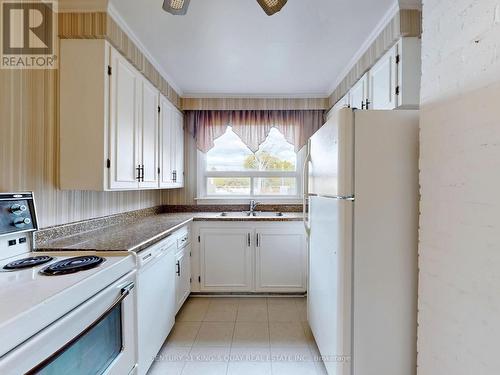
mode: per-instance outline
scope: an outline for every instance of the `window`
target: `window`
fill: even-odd
[[[302,188],[300,184],[301,178],[301,152],[296,153],[292,144],[288,143],[283,135],[276,128],[272,128],[266,139],[255,153],[251,151],[233,131],[229,125],[226,132],[214,142],[215,146],[205,154],[199,152],[199,172],[198,194],[200,198],[232,197],[237,198],[259,197],[296,199],[300,196]]]

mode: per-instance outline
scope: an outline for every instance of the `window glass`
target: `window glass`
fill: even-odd
[[[276,128],[271,129],[266,139],[255,153],[247,147],[231,127],[227,127],[225,133],[214,141],[214,147],[206,153],[202,184],[205,196],[237,196],[241,197],[264,196],[297,196],[299,192],[298,186],[300,178],[297,167],[298,161],[294,146],[287,141],[282,133]]]

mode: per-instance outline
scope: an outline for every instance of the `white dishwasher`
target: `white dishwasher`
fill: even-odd
[[[139,261],[137,276],[137,321],[138,375],[146,374],[154,359],[171,330],[175,322],[176,302],[175,271],[176,260],[175,256],[177,245],[174,235],[138,253]]]

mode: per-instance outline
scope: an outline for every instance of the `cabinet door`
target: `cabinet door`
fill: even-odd
[[[255,245],[256,247],[256,291],[269,292],[306,292],[307,257],[305,236],[302,230],[295,229],[279,228],[265,229],[267,228],[257,228]]]
[[[142,188],[158,188],[158,143],[158,90],[144,78],[141,81],[141,106],[140,129],[138,142],[140,146],[141,165],[143,168],[143,180],[138,184]]]
[[[175,109],[174,111],[175,137],[172,137],[176,140],[175,143],[174,157],[175,159],[175,170],[174,168],[175,175],[175,179],[176,187],[184,187],[184,132],[183,115],[179,111]]]
[[[190,281],[191,277],[190,256],[190,244],[178,252],[176,258],[176,312],[180,309],[190,293]]]
[[[366,109],[366,101],[368,97],[368,74],[366,73],[351,89],[349,92],[350,99],[350,103],[351,107],[361,109]]]
[[[388,110],[396,108],[396,84],[397,66],[396,62],[397,48],[395,46],[384,55],[373,67],[369,72],[369,92],[370,90],[369,100],[371,104],[369,109],[384,110]]]
[[[252,291],[252,249],[251,251],[253,233],[250,229],[240,228],[202,228],[200,231],[200,257],[201,284],[199,288],[203,291],[223,291],[227,292],[238,291]]]
[[[174,133],[172,129],[174,128],[174,109],[172,104],[162,95],[160,95],[160,109],[161,107],[160,116],[160,187],[165,188],[171,188],[176,186],[173,180],[173,174],[175,159],[173,159],[174,153],[171,149],[175,149],[175,140],[173,137]]]
[[[137,168],[139,163],[137,139],[138,125],[138,110],[139,74],[135,68],[122,56],[112,48],[111,53],[111,62],[113,71],[110,82],[110,132],[109,136],[111,168],[110,172],[109,189],[138,189]]]

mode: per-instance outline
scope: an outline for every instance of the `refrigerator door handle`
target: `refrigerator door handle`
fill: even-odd
[[[313,196],[325,198],[340,200],[353,201],[355,201],[355,197],[354,195],[344,196],[332,195],[314,194],[309,194],[309,196]]]
[[[308,181],[309,168],[308,167],[311,161],[310,148],[310,141],[309,141],[307,150],[307,154],[304,162],[303,171],[303,221],[306,233],[309,235],[310,231],[309,211],[308,210],[309,206]]]

